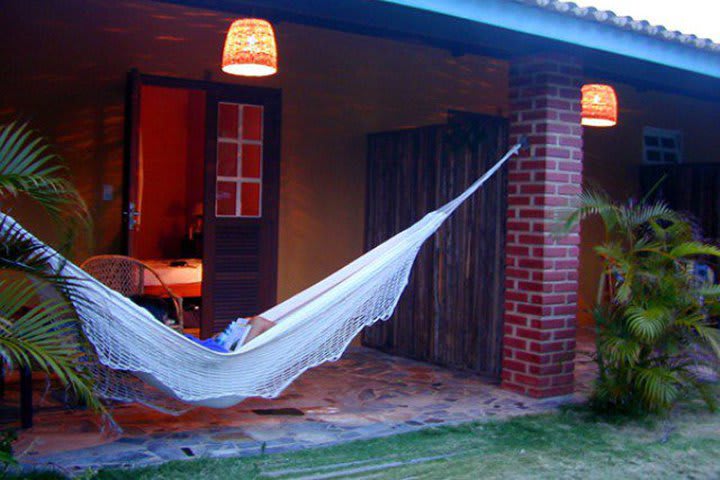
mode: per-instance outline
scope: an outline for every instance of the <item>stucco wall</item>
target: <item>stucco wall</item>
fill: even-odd
[[[584,182],[586,186],[599,186],[617,200],[626,200],[639,197],[639,167],[642,161],[642,131],[645,126],[649,126],[682,131],[684,162],[720,162],[720,104],[684,96],[654,91],[643,91],[628,85],[612,83],[616,89],[620,108],[618,125],[611,128],[584,128]],[[601,241],[604,233],[598,221],[586,221],[582,227],[580,294],[585,303],[592,304],[595,298],[600,264],[591,247]]]
[[[122,235],[120,228],[125,73],[134,66],[144,73],[201,79],[208,73],[217,81],[276,87],[283,89],[283,113],[279,261],[279,295],[282,299],[308,285],[360,254],[363,246],[365,178],[365,135],[370,132],[443,122],[448,108],[494,114],[506,109],[507,69],[506,63],[475,56],[452,57],[449,52],[422,46],[307,27],[284,22],[276,25],[280,55],[280,74],[268,79],[250,80],[226,76],[218,68],[225,30],[233,18],[222,13],[192,9],[144,0],[120,1],[91,0],[37,1],[12,0],[4,2],[0,25],[3,34],[0,85],[0,120],[19,116],[49,136],[69,162],[73,176],[92,208],[96,223],[95,253],[117,251]],[[43,221],[21,208],[18,216],[34,230],[44,232]],[[112,201],[101,200],[102,184],[113,185],[116,194]]]

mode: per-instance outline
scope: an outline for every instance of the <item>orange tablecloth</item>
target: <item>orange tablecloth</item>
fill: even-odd
[[[200,281],[196,283],[186,284],[167,284],[174,294],[180,297],[202,297],[202,285]],[[144,293],[148,295],[159,296],[166,296],[166,292],[165,289],[158,285],[153,285],[144,287]]]

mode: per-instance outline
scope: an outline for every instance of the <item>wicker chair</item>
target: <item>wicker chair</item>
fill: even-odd
[[[145,286],[145,277],[146,271],[155,278],[166,294],[172,301],[174,306],[179,330],[183,330],[183,309],[182,298],[176,295],[163,281],[155,270],[141,261],[130,257],[119,255],[97,255],[89,258],[81,264],[81,268],[108,287],[126,296],[143,295]]]

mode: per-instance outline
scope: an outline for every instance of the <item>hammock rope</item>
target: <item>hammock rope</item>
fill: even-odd
[[[305,371],[324,362],[337,360],[355,336],[365,327],[391,316],[408,282],[413,264],[422,245],[466,199],[474,193],[523,147],[521,143],[514,146],[482,176],[457,197],[318,283],[261,314],[265,318],[277,322],[276,326],[231,353],[215,352],[195,343],[154,319],[146,310],[97,281],[77,266],[67,261],[24,229],[8,215],[0,214],[3,230],[10,227],[52,255],[51,266],[67,276],[81,280],[81,295],[72,297],[85,335],[94,346],[97,363],[94,369],[99,395],[122,401],[136,401],[153,406],[179,401],[185,404],[222,408],[234,405],[251,396],[274,398]]]

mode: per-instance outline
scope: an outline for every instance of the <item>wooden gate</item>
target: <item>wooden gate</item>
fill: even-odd
[[[720,164],[700,163],[690,163],[675,165],[642,166],[640,170],[640,183],[643,196],[652,192],[651,200],[664,200],[671,208],[690,215],[700,228],[703,236],[716,241],[720,238]]]
[[[498,380],[500,376],[504,295],[504,256],[507,177],[504,168],[463,205],[422,249],[405,292],[392,319],[366,329],[363,336],[363,344],[394,354],[465,370],[470,370],[490,379]],[[501,156],[507,147],[507,124],[503,118],[464,115],[446,125],[432,126],[370,135],[368,139],[368,162],[366,248],[372,248],[463,191]]]

